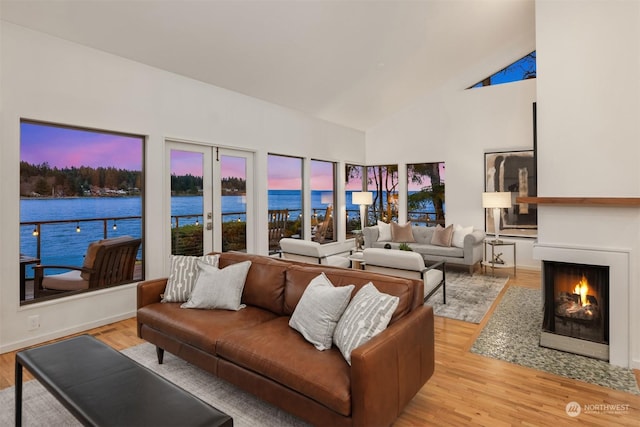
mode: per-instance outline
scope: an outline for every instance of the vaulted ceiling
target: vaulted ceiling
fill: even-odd
[[[1,0],[0,19],[227,89],[300,111],[325,120],[357,129],[366,130],[448,79],[495,56],[496,52],[534,41],[534,0],[329,1],[279,0],[246,1],[182,0],[159,1]],[[469,85],[487,76],[479,75]],[[499,63],[494,71],[508,63]]]

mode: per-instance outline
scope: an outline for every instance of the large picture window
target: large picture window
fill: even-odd
[[[322,243],[330,242],[336,240],[336,224],[334,212],[336,191],[335,190],[335,163],[326,161],[316,160],[310,160],[310,167],[311,205],[311,220],[313,240]]]
[[[378,165],[376,166],[367,166],[367,190],[373,192],[373,204],[370,208],[370,215],[372,215],[374,220],[379,220],[385,222],[397,221],[398,209],[398,165]]]
[[[285,237],[302,238],[302,214],[303,210],[302,189],[302,177],[303,163],[302,158],[280,155],[268,154],[268,179],[269,251],[273,252],[278,249],[280,239]]]
[[[20,129],[20,259],[21,273],[20,294],[21,302],[29,302],[39,298],[61,296],[144,279],[142,246],[121,250],[128,253],[126,263],[122,261],[116,271],[110,266],[111,278],[99,277],[97,264],[103,259],[90,250],[90,244],[107,239],[121,238],[120,241],[141,239],[143,231],[143,162],[144,140],[143,136],[73,127],[23,120]],[[35,264],[69,267],[35,270]],[[39,270],[42,280],[35,280]]]
[[[360,230],[361,226],[360,209],[359,205],[353,204],[353,193],[364,191],[366,182],[365,173],[366,169],[365,166],[350,164],[345,164],[345,181],[346,219],[346,237],[351,238],[355,236],[353,230]]]
[[[407,186],[408,190],[407,205],[407,218],[415,224],[422,225],[433,226],[437,224],[445,225],[445,166],[444,162],[430,163],[407,164]]]

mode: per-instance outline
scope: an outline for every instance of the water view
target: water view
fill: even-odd
[[[141,205],[139,197],[85,197],[83,198],[26,198],[21,200],[21,223],[43,221],[71,221],[60,224],[43,224],[40,231],[41,247],[41,263],[51,265],[82,265],[88,242],[103,239],[105,230],[109,238],[127,235],[141,237]],[[202,223],[202,196],[173,196],[171,202],[171,211],[173,216],[194,215],[200,214],[199,218],[194,217],[179,218],[180,226],[193,224],[198,220]],[[290,190],[270,190],[269,195],[269,209],[289,209],[294,215],[300,213],[301,198],[300,191]],[[222,203],[223,221],[245,221],[246,201],[245,196],[223,196]],[[37,249],[37,237],[33,235],[35,225],[22,225],[20,229],[20,253],[36,257]],[[327,192],[317,191],[312,193],[312,205],[321,216],[328,205],[322,202],[322,195]],[[358,207],[350,203],[351,195],[347,195],[348,203],[347,207],[353,216],[357,215]],[[99,221],[85,222],[76,220],[94,219],[95,218],[108,218],[107,222]],[[124,217],[136,217],[138,218],[113,220]]]
[[[127,235],[140,238],[142,232],[141,223],[142,208],[139,197],[84,197],[80,198],[26,198],[21,200],[21,223],[44,221],[69,221],[61,224],[42,224],[40,231],[41,249],[40,258],[42,264],[53,265],[81,265],[89,242],[102,239],[106,236],[110,238]],[[202,196],[173,196],[171,202],[172,216],[195,216],[178,218],[180,226],[202,222]],[[301,212],[301,196],[299,190],[269,190],[269,209],[289,209],[293,218]],[[223,221],[245,221],[246,201],[245,196],[222,196],[222,205]],[[32,256],[37,256],[37,238],[34,234],[35,225],[30,224],[20,226],[20,253]],[[313,209],[322,216],[327,208],[326,191],[313,191],[311,197]],[[346,195],[347,210],[350,219],[359,219],[359,206],[352,204],[350,190]],[[104,221],[82,222],[83,219],[108,218]],[[28,276],[33,275],[28,269]],[[116,218],[134,217],[125,219]]]

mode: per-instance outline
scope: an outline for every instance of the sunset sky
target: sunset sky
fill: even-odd
[[[113,167],[130,170],[141,170],[143,151],[141,144],[142,137],[121,135],[23,122],[21,126],[21,160],[36,165],[47,162],[51,167]],[[268,189],[290,189],[299,190],[302,186],[302,158],[268,155]],[[202,176],[202,154],[192,152],[173,150],[171,156],[171,173],[178,175],[187,175]],[[333,164],[329,162],[311,160],[311,190],[333,190]],[[243,157],[221,156],[221,177],[231,177],[246,178],[246,165]],[[361,187],[360,180],[354,179],[347,184],[346,189],[358,191]],[[409,183],[409,191],[415,191],[431,184],[426,182],[419,186]],[[439,171],[444,180],[444,163]]]
[[[21,126],[21,160],[33,164],[37,165],[47,162],[49,166],[58,168],[87,166],[95,168],[100,167],[113,167],[130,170],[142,170],[142,155],[143,151],[140,137],[134,137],[74,129],[23,122]]]

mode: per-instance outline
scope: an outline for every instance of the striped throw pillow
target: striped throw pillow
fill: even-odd
[[[338,322],[333,337],[334,344],[338,347],[346,361],[351,365],[351,351],[367,342],[386,328],[399,302],[398,297],[379,292],[370,281],[358,291],[351,301]]]
[[[186,302],[190,296],[197,278],[198,271],[197,262],[199,260],[216,267],[218,266],[219,255],[207,255],[198,257],[194,256],[170,255],[170,271],[162,302]]]

